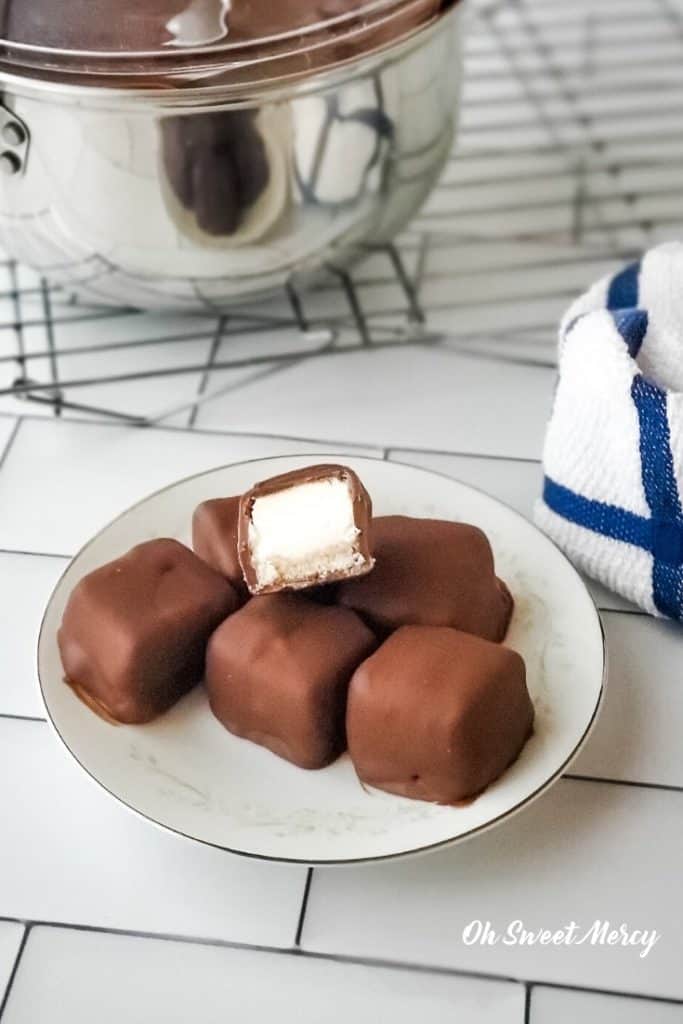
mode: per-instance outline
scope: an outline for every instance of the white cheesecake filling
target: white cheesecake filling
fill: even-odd
[[[319,578],[363,568],[367,562],[357,548],[359,531],[355,523],[352,497],[347,482],[335,477],[302,484],[256,499],[253,505],[249,530],[249,544],[252,564],[259,588],[283,584],[295,586]]]

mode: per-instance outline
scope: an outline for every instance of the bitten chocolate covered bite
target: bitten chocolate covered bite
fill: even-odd
[[[241,498],[239,523],[239,558],[247,585],[252,594],[266,594],[284,590],[296,590],[359,576],[369,572],[374,564],[370,545],[371,499],[357,475],[347,467],[336,465],[320,465],[279,476],[259,484]]]
[[[505,637],[513,610],[513,600],[507,586],[496,578],[492,550],[486,535],[478,528],[462,523],[397,516],[375,518],[372,525],[373,548],[376,564],[372,573],[361,579],[344,582],[339,587],[338,602],[362,615],[375,631],[385,635],[404,625],[448,626],[498,643]]]
[[[125,556],[87,575],[75,588],[66,607],[58,639],[66,681],[80,698],[101,716],[126,724],[145,724],[165,712],[202,679],[207,642],[218,625],[238,607],[238,598],[232,586],[179,542],[163,539],[140,544]]]
[[[347,730],[349,751],[360,780],[368,785],[405,797],[449,805],[477,796],[512,764],[523,748],[533,729],[534,710],[527,688],[523,659],[510,649],[452,629],[420,626],[399,628],[355,673],[348,693]]]
[[[245,599],[249,596],[238,555],[238,528],[240,496],[208,500],[200,504],[194,512],[192,526],[193,551],[206,563],[227,578],[241,598]]]
[[[344,609],[319,605],[298,594],[280,594],[256,598],[224,623],[211,638],[207,657],[206,684],[213,713],[230,732],[259,744],[304,769],[321,769],[334,761],[345,749],[345,710],[349,681],[357,666],[376,648],[376,638],[354,613]]]

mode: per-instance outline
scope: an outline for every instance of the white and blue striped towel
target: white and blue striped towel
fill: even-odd
[[[683,621],[683,243],[668,243],[654,249],[614,277],[601,280],[570,308],[560,328],[559,381],[544,450],[544,494],[536,509],[536,522],[554,539],[578,567],[650,613]]]

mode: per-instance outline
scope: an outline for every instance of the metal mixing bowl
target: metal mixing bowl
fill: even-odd
[[[309,74],[285,76],[256,85],[194,81],[192,89],[128,89],[75,84],[0,71],[0,244],[14,257],[89,301],[154,309],[215,310],[319,272],[325,266],[345,267],[372,246],[385,243],[397,234],[428,196],[450,152],[457,120],[461,79],[461,8],[459,4],[390,45]]]

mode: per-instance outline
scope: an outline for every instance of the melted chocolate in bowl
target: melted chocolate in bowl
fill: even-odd
[[[399,4],[390,1],[370,3],[365,0],[289,0],[285,3],[265,3],[259,0],[146,0],[142,5],[134,0],[122,0],[113,6],[109,0],[33,0],[29,3],[4,0],[2,35],[9,40],[29,46],[119,54],[147,53],[168,46],[188,47],[263,41],[302,30],[332,28],[359,16],[370,19]],[[435,0],[430,6],[438,9],[439,3]]]
[[[107,0],[0,0],[0,66],[42,74],[59,72],[83,80],[82,76],[114,75],[119,86],[123,75],[131,84],[160,86],[159,75],[211,73],[212,83],[253,81],[255,74],[245,75],[245,65],[259,68],[258,80],[270,80],[322,69],[375,50],[398,40],[454,5],[455,0],[290,0],[286,4],[255,0],[144,0],[122,0],[114,6]]]

